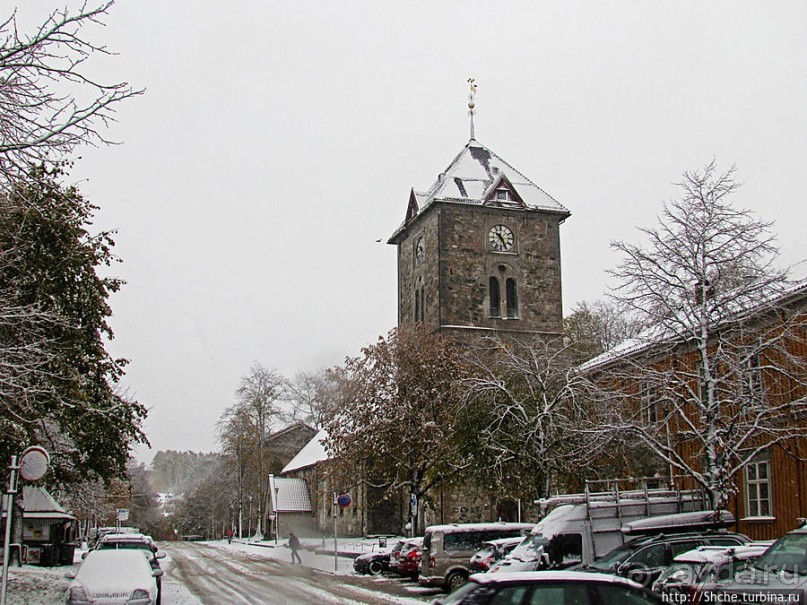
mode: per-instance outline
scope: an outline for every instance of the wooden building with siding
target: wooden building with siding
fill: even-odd
[[[773,444],[744,461],[739,471],[730,481],[734,489],[726,506],[738,520],[736,529],[756,540],[774,539],[797,527],[800,519],[807,517],[807,388],[807,344],[807,279],[794,285],[774,304],[760,304],[758,316],[751,315],[746,318],[747,323],[764,327],[766,335],[779,335],[780,346],[763,351],[740,380],[747,381],[748,397],[758,397],[756,410],[765,406],[772,411],[766,422],[774,427],[766,435],[745,444],[747,453],[767,442]],[[610,391],[623,393],[623,405],[635,414],[635,421],[651,426],[666,438],[672,450],[691,467],[702,467],[703,443],[687,437],[700,422],[695,408],[665,402],[671,395],[669,391],[662,393],[642,381],[649,375],[662,377],[674,368],[680,375],[691,376],[690,396],[699,389],[699,353],[690,342],[655,342],[646,338],[619,346],[582,365],[580,369],[588,374],[594,383]],[[679,488],[699,488],[693,477],[680,478],[680,471],[671,467],[666,470]],[[728,415],[734,418],[745,412],[739,397]],[[669,413],[669,408],[678,406],[685,411],[677,416]],[[787,436],[781,439],[773,438],[778,428]],[[722,341],[708,347],[732,346]],[[640,371],[632,371],[632,366],[643,366]],[[787,333],[783,332],[785,323],[791,328]],[[756,337],[760,332],[748,331]]]

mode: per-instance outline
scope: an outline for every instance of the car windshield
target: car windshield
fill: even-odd
[[[495,590],[490,587],[482,586],[475,582],[471,581],[464,584],[449,595],[436,601],[440,605],[452,605],[466,603],[487,602],[482,600],[483,597],[488,597],[495,593]]]
[[[588,568],[601,571],[607,571],[612,569],[615,567],[636,550],[634,547],[628,543],[618,547],[595,560],[586,567]]]
[[[548,543],[547,538],[540,533],[535,533],[529,535],[511,551],[509,557],[525,562],[539,559],[540,554]]]
[[[792,533],[783,537],[767,550],[756,562],[753,566],[758,569],[776,572],[782,571],[797,575],[807,575],[807,533]]]
[[[493,545],[489,545],[482,548],[476,552],[474,556],[477,558],[484,558],[490,556],[494,554],[495,547]]]

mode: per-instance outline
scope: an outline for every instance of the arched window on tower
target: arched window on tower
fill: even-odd
[[[489,290],[490,312],[491,317],[501,317],[499,281],[496,277],[490,277],[489,282]]]
[[[518,318],[517,290],[516,281],[512,278],[508,278],[506,281],[506,292],[507,318]]]
[[[420,320],[425,322],[425,290],[423,286],[421,286],[420,291]]]
[[[416,322],[420,321],[420,290],[416,288],[415,293],[414,302],[414,321]]]

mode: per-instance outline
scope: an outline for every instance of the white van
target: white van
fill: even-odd
[[[632,537],[645,533],[703,529],[716,527],[711,511],[703,511],[707,504],[700,491],[677,491],[659,488],[633,491],[577,494],[552,498],[540,502],[548,512],[535,527],[531,534],[504,559],[491,568],[490,572],[529,571],[539,569],[558,569],[580,564],[586,564],[620,546]],[[650,523],[646,522],[649,517],[655,520]]]

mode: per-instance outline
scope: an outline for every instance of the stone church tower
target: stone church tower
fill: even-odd
[[[387,241],[398,248],[398,325],[420,322],[464,341],[497,332],[503,337],[529,338],[540,335],[558,335],[562,329],[562,307],[560,226],[570,214],[568,210],[517,170],[472,137],[465,146],[426,192],[411,191],[404,222]]]

